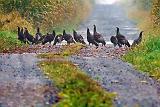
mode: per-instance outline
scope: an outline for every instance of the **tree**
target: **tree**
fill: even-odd
[[[160,1],[158,0],[153,0],[152,13],[152,18],[155,25],[160,25]]]

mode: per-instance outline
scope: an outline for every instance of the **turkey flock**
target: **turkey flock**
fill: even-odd
[[[35,36],[31,35],[28,30],[27,28],[21,28],[18,26],[17,25],[18,31],[18,41],[19,39],[22,43],[33,44],[40,44],[45,45],[46,43],[50,43],[50,45],[53,41],[53,45],[56,45],[58,43],[62,43],[62,42],[64,39],[67,43],[69,45],[73,43],[80,43],[85,45],[86,44],[82,35],[78,34],[74,29],[73,31],[73,36],[70,34],[66,33],[65,29],[64,31],[63,29],[63,34],[58,34],[57,36],[55,31],[54,29],[52,33],[47,33],[46,35],[42,35],[41,31],[40,33],[40,29],[38,26]],[[143,31],[141,31],[138,38],[134,40],[132,45],[129,43],[125,36],[120,33],[120,30],[117,26],[116,29],[116,34],[115,36],[111,36],[110,40],[113,44],[115,48],[118,45],[120,47],[124,46],[129,47],[138,45],[142,40]],[[105,46],[106,44],[105,40],[102,35],[98,32],[97,31],[96,25],[92,26],[94,27],[93,33],[92,35],[89,28],[87,28],[87,39],[88,43],[96,46],[96,48],[98,48],[100,43],[103,45],[101,46]]]

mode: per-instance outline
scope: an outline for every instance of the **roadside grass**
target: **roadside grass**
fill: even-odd
[[[63,98],[56,104],[52,106],[63,107],[113,107],[113,98],[114,98],[116,94],[107,92],[102,88],[101,87],[97,82],[93,80],[83,72],[79,69],[73,64],[65,59],[65,57],[69,56],[79,51],[83,46],[81,45],[73,45],[69,46],[65,46],[62,50],[61,53],[57,54],[43,54],[39,55],[39,57],[47,59],[40,63],[40,66],[44,72],[50,79],[54,81],[54,84],[58,87],[60,91],[59,94],[60,98]]]
[[[152,19],[151,15],[149,11],[133,9],[134,10],[129,11],[129,17],[133,19],[138,23],[138,27],[144,31],[145,32],[143,36],[143,40],[141,44],[140,45],[135,47],[124,56],[123,55],[122,59],[128,62],[133,64],[134,65],[136,69],[140,70],[142,72],[148,73],[150,76],[159,81],[160,81],[160,30],[158,27],[154,27],[153,23],[151,19]]]
[[[160,81],[160,35],[155,35],[152,33],[148,33],[146,38],[145,39],[142,44],[136,47],[132,50],[126,55],[122,58],[126,61],[129,61],[127,62],[134,64],[137,69],[147,73],[152,77]]]
[[[0,52],[7,50],[13,49],[14,48],[18,46],[21,46],[23,44],[20,42],[19,41],[17,38],[17,34],[12,32],[6,31],[0,31]]]

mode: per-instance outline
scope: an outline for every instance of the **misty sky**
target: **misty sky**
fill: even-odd
[[[101,4],[112,4],[116,2],[116,1],[120,1],[118,0],[96,0],[96,3]]]

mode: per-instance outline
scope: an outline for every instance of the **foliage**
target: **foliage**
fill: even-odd
[[[2,13],[3,14],[9,14],[13,12],[18,12],[18,13],[22,19],[23,20],[25,20],[35,27],[39,26],[42,27],[43,30],[52,30],[57,27],[60,28],[64,27],[67,28],[66,26],[71,25],[75,25],[72,23],[78,23],[83,20],[84,20],[87,15],[88,15],[88,11],[85,11],[90,9],[90,0],[66,0],[68,1],[60,0],[0,0],[0,10]],[[12,20],[10,20],[8,21],[12,23]],[[23,25],[25,25],[24,23]],[[8,27],[7,29],[9,29]]]
[[[150,10],[152,6],[152,0],[135,0],[135,6],[136,4],[138,8],[145,10]]]
[[[1,31],[0,34],[0,52],[11,49],[12,48],[14,48],[21,45],[21,44],[17,39],[17,34],[7,31]]]
[[[10,30],[12,32],[16,32],[17,30],[17,26],[26,27],[31,31],[33,28],[32,29],[32,24],[27,21],[21,17],[21,16],[17,11],[13,11],[8,14],[0,14],[0,29],[4,31],[6,30],[9,31]]]
[[[138,8],[139,9],[144,10],[147,11],[145,10],[149,11],[150,11],[150,10],[152,7],[152,0],[121,0],[121,3],[126,6],[130,9],[131,8]]]
[[[151,15],[153,23],[154,23],[154,27],[155,25],[156,27],[160,25],[160,1],[158,0],[132,0],[133,6],[134,4],[137,8],[138,6],[138,9],[140,9],[144,11],[149,11]]]
[[[69,54],[67,54],[67,56],[71,54],[68,50],[69,50],[73,49],[73,51],[75,51],[79,49],[79,47],[74,47],[78,49],[74,49],[73,47],[73,45],[70,49],[70,47],[64,48],[67,50],[63,50],[59,55],[51,54],[45,54],[39,55],[43,58],[47,58],[48,60],[41,62],[40,65],[43,70],[48,77],[52,80],[54,81],[54,82],[61,91],[59,92],[59,96],[62,98],[60,102],[53,106],[62,107],[106,107],[113,107],[112,102],[115,95],[114,93],[109,93],[102,89],[100,85],[84,73],[78,69],[77,68],[77,67],[68,61],[64,61],[66,60],[60,55],[64,55],[65,56],[64,52],[69,52]]]
[[[35,29],[37,26],[41,28],[41,32],[46,33],[50,32],[54,29],[58,32],[62,32],[63,29],[70,30],[74,28],[83,20],[88,16],[88,13],[91,7],[90,2],[92,1],[88,0],[66,0],[68,1],[60,0],[0,0],[0,29],[1,31],[5,31],[16,32],[17,30],[17,26],[23,27],[27,27],[28,28],[30,33],[35,32]],[[9,40],[8,37],[9,36],[12,38],[12,35],[8,35],[7,34],[5,39],[5,35],[3,35],[3,39],[0,41]],[[14,38],[13,37],[13,42],[8,42],[9,46],[13,45],[9,43],[12,43],[14,45],[18,42],[14,40],[16,39]],[[7,42],[4,43],[6,44],[2,44],[5,42],[1,42],[1,44],[5,45],[6,45]],[[3,47],[7,47],[8,45],[6,46],[1,46],[1,50],[2,48]]]
[[[158,25],[159,27],[160,23],[160,1],[158,0],[153,0],[152,13],[152,18],[155,25],[156,27]]]

